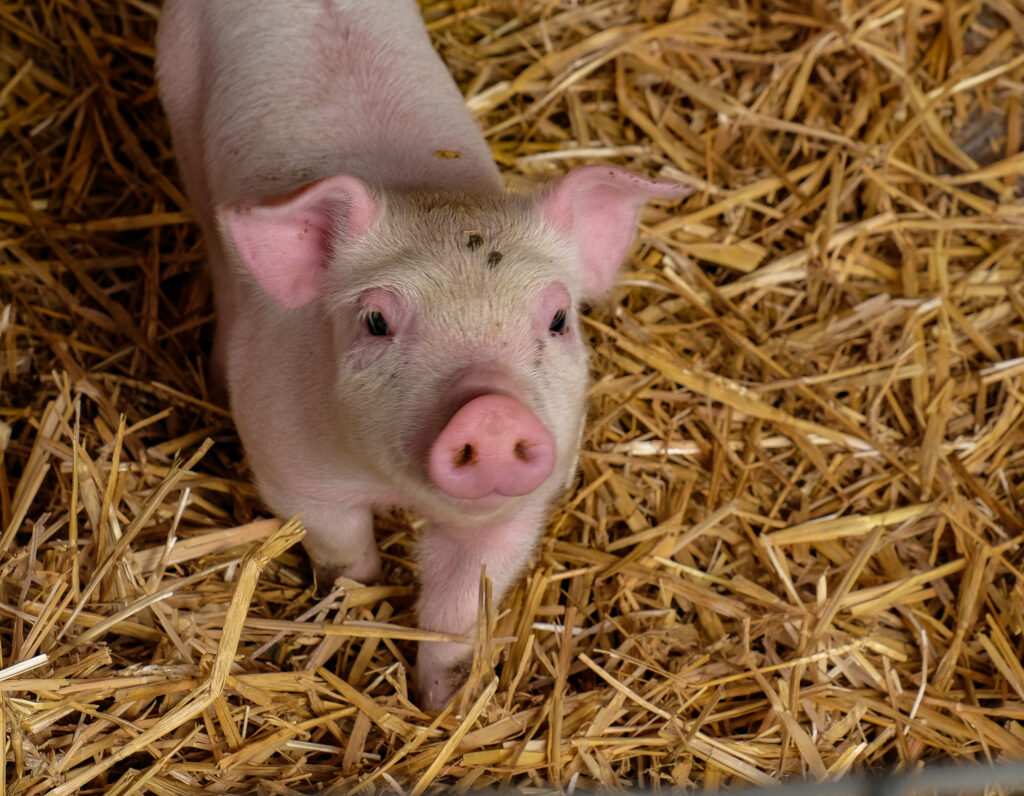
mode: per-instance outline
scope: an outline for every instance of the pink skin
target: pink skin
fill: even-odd
[[[290,0],[286,5],[256,0],[165,0],[157,45],[158,79],[186,189],[206,240],[219,319],[213,357],[264,502],[282,517],[300,513],[308,533],[304,541],[322,588],[339,575],[369,582],[382,576],[371,516],[374,506],[405,505],[426,518],[419,545],[419,623],[430,630],[471,636],[477,623],[479,577],[485,568],[498,601],[519,577],[542,533],[548,506],[574,474],[584,413],[588,365],[576,307],[607,289],[630,246],[638,214],[648,198],[677,199],[689,190],[602,166],[580,168],[531,196],[504,192],[489,150],[426,34],[414,0],[356,0]],[[422,643],[414,679],[422,706],[437,710],[451,698],[471,643]]]

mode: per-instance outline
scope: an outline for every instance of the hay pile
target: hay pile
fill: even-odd
[[[411,518],[385,513],[378,524],[388,583],[314,596],[296,525],[268,518],[253,490],[227,412],[208,401],[205,374],[212,311],[199,242],[181,193],[151,75],[157,6],[140,0],[0,3],[0,685],[6,794],[161,794],[464,790],[497,783],[527,789],[720,786],[902,767],[937,758],[992,760],[1024,757],[1024,560],[1024,229],[1022,129],[1024,11],[1019,2],[628,0],[429,3],[429,26],[512,184],[545,179],[586,161],[625,164],[650,174],[693,175],[701,189],[675,208],[652,205],[612,301],[588,314],[595,385],[579,480],[556,508],[535,565],[484,626],[470,683],[453,709],[426,716],[411,702],[406,681],[416,648]]]

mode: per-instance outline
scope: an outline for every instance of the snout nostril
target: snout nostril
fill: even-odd
[[[474,463],[476,456],[475,450],[471,444],[467,443],[456,453],[453,463],[456,468],[461,468]]]
[[[427,464],[430,481],[445,494],[461,500],[478,500],[490,497],[519,497],[531,494],[547,481],[553,470],[556,454],[555,442],[548,430],[525,404],[509,396],[495,393],[481,395],[463,404],[440,431],[430,450]]]

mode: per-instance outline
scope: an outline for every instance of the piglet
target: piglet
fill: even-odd
[[[281,516],[301,513],[307,532],[305,544],[322,587],[340,575],[369,582],[382,574],[371,521],[374,506],[405,505],[426,518],[418,553],[421,587],[417,610],[422,628],[471,637],[476,624],[480,573],[485,566],[497,600],[508,590],[540,539],[548,505],[574,476],[583,421],[588,369],[577,306],[608,288],[630,245],[639,211],[649,198],[676,199],[689,190],[603,166],[583,167],[529,196],[505,191],[487,146],[446,68],[431,46],[414,0],[167,0],[158,33],[157,78],[183,180],[207,244],[218,318],[211,370],[222,381],[261,496]],[[419,646],[415,683],[421,705],[436,710],[451,698],[471,644],[430,641]]]

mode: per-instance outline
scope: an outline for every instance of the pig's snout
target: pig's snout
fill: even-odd
[[[551,474],[555,458],[555,445],[551,434],[527,406],[506,395],[487,394],[469,401],[458,410],[435,440],[429,455],[429,475],[434,484],[450,496],[462,499],[479,499],[495,494],[511,497],[529,494],[539,487]]]

